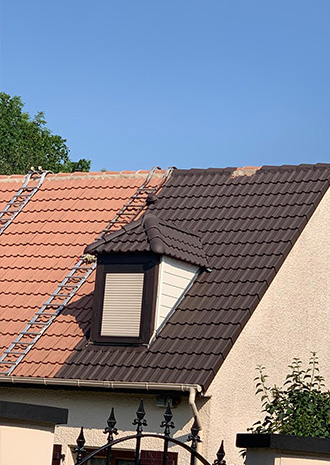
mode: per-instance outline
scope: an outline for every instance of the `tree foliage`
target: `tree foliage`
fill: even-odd
[[[0,93],[0,174],[26,174],[30,168],[40,166],[45,169],[57,172],[89,171],[90,167],[90,160],[82,159],[76,162],[69,159],[69,149],[65,140],[61,136],[52,134],[50,130],[46,127],[46,120],[43,112],[38,112],[32,120],[28,113],[23,111],[23,104],[20,97],[16,96],[12,97],[5,93]]]
[[[289,367],[291,371],[286,377],[286,379],[282,387],[270,387],[266,386],[266,381],[268,376],[264,373],[265,368],[261,366],[258,367],[259,375],[255,378],[256,384],[256,394],[261,394],[261,399],[265,418],[261,421],[256,422],[249,430],[255,433],[276,433],[301,436],[320,437],[326,438],[330,437],[330,391],[324,391],[324,379],[319,373],[318,358],[314,352],[310,359],[307,369],[303,369],[301,359],[295,358]]]

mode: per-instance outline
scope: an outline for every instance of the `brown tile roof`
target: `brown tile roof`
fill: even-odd
[[[86,247],[85,252],[95,253],[142,252],[152,252],[174,258],[207,268],[208,263],[199,234],[186,228],[180,229],[169,221],[165,223],[152,213],[145,213],[142,218],[127,225],[120,230],[101,239]]]
[[[175,171],[159,195],[159,200],[148,209],[164,222],[173,224],[180,230],[188,230],[202,235],[203,245],[210,262],[211,272],[201,274],[163,329],[149,347],[133,347],[95,346],[87,344],[91,318],[93,279],[89,280],[41,338],[12,374],[20,376],[94,379],[116,381],[130,381],[192,383],[200,384],[207,388],[230,349],[329,186],[330,165],[300,165],[302,166],[264,167],[259,170],[251,169],[247,176],[234,168],[222,169]],[[99,206],[95,212],[94,201],[112,205],[112,200],[100,199],[101,187],[85,188],[84,195],[89,207],[81,200],[81,191],[76,197],[74,188],[68,191],[65,182],[58,192],[48,191],[37,216],[30,220],[42,199],[36,193],[35,207],[23,217],[18,217],[19,232],[11,224],[4,245],[12,245],[0,275],[4,289],[11,289],[1,310],[5,323],[1,323],[0,330],[7,343],[45,297],[63,277],[65,269],[102,228],[103,209]],[[53,208],[52,201],[54,195],[63,199]],[[74,203],[67,212],[64,197]],[[21,246],[19,258],[15,259],[16,247]],[[107,192],[108,199],[112,199],[115,189]],[[8,274],[5,265],[10,265]]]
[[[94,240],[102,230],[146,179],[148,171],[135,172],[78,173],[70,174],[47,175],[42,186],[0,237],[0,284],[1,288],[0,311],[0,356],[24,327],[72,268],[88,243]],[[60,325],[61,333],[57,334],[57,326],[51,328],[51,343],[47,346],[48,334],[44,334],[45,352],[30,350],[35,365],[23,361],[14,374],[24,373],[29,376],[33,370],[33,366],[39,365],[39,370],[47,376],[52,376],[66,359],[73,348],[83,335],[88,317],[79,327],[74,316],[64,314],[58,318],[66,323],[65,328]],[[0,176],[0,204],[2,209],[23,184],[25,176]],[[80,294],[75,296],[70,303],[70,308],[74,308],[83,295],[93,290],[93,274]],[[160,181],[157,173],[152,180],[153,186]]]

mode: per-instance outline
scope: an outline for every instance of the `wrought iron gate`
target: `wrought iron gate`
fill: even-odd
[[[143,400],[141,400],[136,416],[132,424],[136,426],[136,434],[123,437],[115,440],[113,436],[119,434],[116,425],[116,421],[113,407],[107,422],[107,426],[103,433],[108,434],[107,443],[87,455],[85,444],[83,426],[77,439],[77,445],[74,451],[77,455],[75,465],[82,465],[87,463],[90,459],[104,451],[106,452],[106,465],[110,465],[112,451],[112,447],[119,444],[132,439],[136,441],[134,457],[134,461],[135,465],[141,465],[141,440],[144,438],[156,438],[163,441],[162,460],[162,465],[167,465],[168,459],[168,448],[170,443],[174,444],[187,451],[190,456],[190,465],[196,465],[196,460],[200,461],[203,465],[211,465],[197,450],[197,445],[201,441],[198,433],[200,429],[196,420],[196,417],[186,441],[191,442],[190,446],[181,441],[170,436],[170,430],[174,428],[173,417],[169,403],[164,414],[164,419],[159,426],[165,429],[163,433],[147,433],[143,432],[143,427],[147,426],[147,422],[145,418],[146,413],[144,407]],[[224,447],[222,441],[215,460],[212,465],[226,465]]]

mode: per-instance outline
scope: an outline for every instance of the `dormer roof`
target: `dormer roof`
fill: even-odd
[[[204,268],[208,268],[208,262],[199,233],[190,230],[181,228],[169,222],[164,222],[154,214],[147,213],[138,220],[125,226],[120,230],[108,235],[86,247],[85,253],[92,253],[96,254],[105,253],[138,253],[151,252],[184,261]]]

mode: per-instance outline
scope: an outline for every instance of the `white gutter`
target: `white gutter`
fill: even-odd
[[[23,384],[53,386],[87,387],[114,389],[148,390],[174,391],[189,392],[191,397],[191,392],[195,393],[194,396],[198,393],[202,392],[202,387],[197,384],[162,383],[136,382],[101,381],[97,380],[64,379],[62,378],[51,378],[11,376],[0,376],[0,383]],[[198,413],[195,403],[196,414]]]

